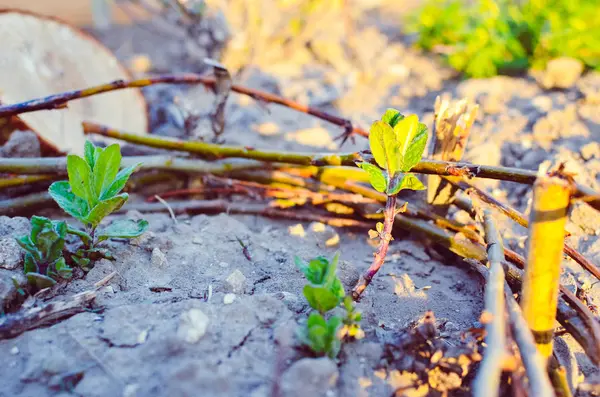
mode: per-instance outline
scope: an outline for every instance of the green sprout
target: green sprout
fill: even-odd
[[[295,261],[296,265],[305,276],[308,282],[303,289],[303,293],[312,309],[317,311],[310,314],[305,327],[301,328],[298,333],[299,340],[317,355],[326,355],[332,358],[337,357],[341,347],[342,339],[346,339],[346,333],[340,333],[347,331],[346,323],[350,317],[353,325],[360,321],[360,314],[356,315],[351,299],[347,303],[344,299],[344,305],[348,314],[344,319],[338,316],[332,316],[326,320],[326,313],[338,307],[346,295],[340,280],[336,273],[339,256],[338,252],[331,261],[321,255],[306,264],[296,257]]]
[[[376,165],[366,162],[357,164],[368,173],[371,185],[378,191],[387,194],[386,205],[384,209],[384,222],[377,225],[377,231],[371,231],[369,234],[371,238],[380,238],[380,243],[372,264],[356,285],[352,293],[354,300],[358,299],[379,269],[383,265],[392,236],[392,230],[394,219],[397,213],[403,211],[404,206],[396,210],[397,195],[402,189],[421,190],[426,189],[419,179],[409,171],[420,162],[427,143],[427,127],[418,121],[417,115],[405,117],[396,110],[388,109],[380,121],[375,121],[370,130],[369,141],[370,149]]]
[[[295,257],[295,262],[297,267],[305,276],[309,283],[304,287],[303,292],[310,306],[322,315],[338,306],[346,294],[341,283],[336,274],[336,270],[339,257],[337,253],[331,262],[326,257],[320,256],[312,260],[307,264],[302,262],[299,258]]]
[[[67,224],[63,221],[53,221],[47,218],[34,215],[31,219],[31,233],[16,239],[19,245],[26,251],[24,265],[24,271],[29,283],[41,289],[52,286],[56,283],[55,278],[67,279],[72,277],[72,270],[66,263],[63,254],[63,250],[67,233]]]
[[[318,355],[326,355],[332,359],[338,356],[341,346],[341,340],[338,336],[338,331],[342,324],[342,319],[338,316],[333,316],[327,320],[319,313],[313,312],[309,317],[305,328],[300,330],[298,334],[299,340],[305,345],[309,347],[311,351]]]
[[[138,164],[119,170],[122,158],[118,144],[113,144],[105,148],[95,147],[91,142],[86,141],[84,149],[84,158],[72,154],[67,156],[67,163],[68,181],[61,181],[53,183],[49,189],[50,195],[65,212],[77,219],[84,225],[85,230],[81,230],[68,226],[67,232],[79,237],[83,244],[83,248],[77,251],[72,257],[75,262],[85,269],[91,261],[102,257],[111,258],[110,253],[104,249],[96,247],[98,243],[113,238],[135,238],[144,233],[148,226],[148,222],[144,220],[135,221],[131,220],[118,220],[103,228],[98,228],[105,217],[123,206],[129,197],[127,193],[121,193],[131,174],[137,170],[142,164]]]

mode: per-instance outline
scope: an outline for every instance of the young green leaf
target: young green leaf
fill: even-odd
[[[320,313],[324,313],[331,310],[339,305],[341,299],[338,295],[337,291],[332,291],[326,287],[309,285],[304,286],[303,293],[309,304],[312,308],[316,310]]]
[[[35,217],[31,219],[32,227],[32,237],[35,237],[35,244],[37,248],[42,253],[42,262],[52,262],[62,255],[62,250],[64,245],[67,227],[65,222],[61,221],[52,221],[46,218],[40,217]]]
[[[123,169],[119,171],[110,186],[102,193],[101,200],[109,199],[113,197],[121,191],[125,186],[128,180],[132,173],[138,170],[142,163],[139,163]]]
[[[326,348],[326,344],[327,322],[320,314],[312,312],[307,321],[306,328],[300,331],[298,335],[302,343],[310,347],[312,351],[318,354],[323,354]]]
[[[297,268],[304,274],[308,281],[314,284],[320,284],[323,282],[323,278],[325,274],[326,268],[329,263],[328,259],[322,256],[313,259],[307,264],[303,262],[300,258],[296,257],[294,258]]]
[[[56,284],[56,281],[49,277],[39,273],[32,272],[26,274],[27,279],[30,284],[35,285],[38,289],[42,289],[51,287]]]
[[[103,149],[95,163],[93,175],[94,175],[94,190],[96,197],[100,198],[104,196],[104,192],[108,189],[113,182],[119,170],[122,157],[120,152],[120,148],[118,144],[113,144]]]
[[[30,236],[23,236],[15,239],[18,244],[27,252],[31,254],[36,260],[40,260],[41,256],[41,254],[35,245],[31,240]]]
[[[39,272],[39,268],[33,256],[29,253],[28,252],[25,256],[24,263],[24,272],[25,274],[30,273],[35,273]]]
[[[387,181],[383,171],[378,167],[369,163],[363,162],[358,164],[358,166],[367,172],[369,176],[369,181],[376,190],[380,192],[384,192],[387,188]]]
[[[91,262],[92,261],[88,258],[86,258],[81,256],[73,255],[72,258],[73,261],[80,267],[85,270],[85,268],[86,270]]]
[[[306,335],[304,339],[313,352],[319,355],[324,354],[333,359],[338,355],[341,347],[341,341],[338,337],[337,332],[343,321],[337,316],[333,316],[327,321],[316,313],[312,313],[307,324],[307,328]]]
[[[421,160],[427,141],[427,129],[425,125],[418,122],[418,116],[412,115],[401,120],[394,128],[397,141],[399,145],[398,166],[399,170],[403,172],[407,172]]]
[[[25,290],[22,288],[20,283],[18,279],[14,276],[11,277],[12,281],[12,282],[19,295],[24,296],[25,294]]]
[[[113,222],[107,227],[101,230],[97,233],[98,241],[99,242],[112,238],[134,238],[139,236],[145,232],[148,227],[148,222],[145,220],[140,220],[136,221],[127,219],[125,220],[118,220]]]
[[[109,250],[105,248],[99,248],[95,248],[87,249],[83,251],[84,253],[89,259],[94,260],[105,259],[113,261],[115,260],[115,258]]]
[[[394,128],[397,123],[405,117],[400,113],[400,112],[395,109],[387,109],[383,116],[382,116],[381,120],[389,125],[393,128]]]
[[[86,140],[85,144],[84,145],[84,157],[91,170],[92,170],[93,172],[96,159],[96,149],[94,145],[89,141]]]
[[[32,216],[30,220],[31,224],[31,242],[34,244],[38,243],[37,242],[37,238],[40,232],[51,222],[48,218],[39,216]]]
[[[62,209],[67,213],[79,220],[85,219],[89,212],[89,207],[86,201],[73,194],[68,181],[59,181],[53,183],[49,188],[49,194],[59,206]]]
[[[383,169],[387,171],[389,175],[393,175],[396,171],[398,167],[398,147],[395,133],[391,126],[382,121],[376,121],[371,127],[369,137],[370,148],[374,158],[378,165]]]
[[[87,217],[85,218],[85,222],[91,224],[92,228],[97,227],[102,220],[108,215],[113,212],[119,209],[124,205],[128,198],[128,193],[124,193],[110,199],[99,202],[89,213]]]
[[[72,269],[66,264],[65,259],[61,256],[55,263],[54,267],[57,274],[59,276],[64,279],[68,279],[72,277]]]
[[[406,174],[399,174],[394,177],[390,183],[390,186],[386,194],[390,195],[394,195],[399,193],[402,189],[420,190],[424,190],[426,188],[419,179],[413,174],[408,173]]]
[[[84,245],[89,246],[92,244],[93,240],[91,236],[87,233],[83,231],[70,226],[71,225],[67,225],[67,232],[70,234],[78,236],[81,240]]]
[[[329,263],[325,270],[326,270],[325,276],[322,284],[329,288],[335,293],[339,294],[340,292],[338,289],[341,285],[337,276],[337,267],[339,259],[339,252],[336,252],[333,259]],[[342,287],[341,292],[341,296],[338,296],[342,299],[345,293]]]
[[[88,164],[80,157],[72,154],[67,156],[67,169],[70,187],[73,194],[78,197],[86,201],[91,206],[95,205],[96,200],[97,202],[96,196],[92,188],[93,178],[91,170]]]

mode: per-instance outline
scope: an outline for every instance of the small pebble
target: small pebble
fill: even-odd
[[[236,295],[232,293],[229,293],[225,295],[223,299],[223,303],[226,305],[232,304],[235,300],[236,299]]]
[[[246,278],[242,272],[238,268],[229,275],[225,281],[226,283],[227,290],[233,293],[238,294],[243,294],[245,290],[246,286]]]
[[[13,355],[17,355],[19,352],[19,348],[16,346],[15,346],[11,348],[10,353]]]
[[[151,261],[152,266],[161,267],[165,266],[167,263],[167,259],[165,254],[157,247],[156,247],[152,250]]]
[[[178,335],[184,340],[189,343],[197,343],[206,333],[209,323],[209,318],[199,309],[195,308],[183,313],[180,318],[180,324],[178,330]]]
[[[123,397],[136,397],[138,389],[139,391],[140,386],[137,384],[129,384],[125,386],[123,392]]]

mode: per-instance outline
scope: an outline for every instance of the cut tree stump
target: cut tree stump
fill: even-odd
[[[0,10],[0,36],[2,40],[2,50],[0,54],[0,104],[6,105],[68,91],[106,83],[114,80],[131,78],[126,68],[122,66],[112,52],[87,33],[57,19],[17,10]],[[0,131],[4,141],[13,130],[30,129],[37,134],[45,152],[56,153],[82,153],[85,138],[81,124],[83,120],[103,123],[142,135],[147,133],[148,126],[147,105],[139,89],[126,89],[102,94],[70,102],[67,108],[40,111],[22,114],[8,121],[0,119]]]

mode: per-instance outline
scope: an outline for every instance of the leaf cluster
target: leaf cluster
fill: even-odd
[[[315,310],[322,314],[338,306],[345,295],[345,292],[336,272],[339,254],[336,254],[331,262],[326,257],[320,256],[312,260],[307,264],[296,257],[295,262],[298,268],[305,276],[308,282],[304,287],[303,292],[310,306]]]
[[[54,284],[57,277],[70,278],[73,270],[68,266],[63,253],[66,235],[70,234],[78,237],[83,245],[74,252],[66,252],[70,263],[74,263],[86,269],[91,262],[100,258],[114,259],[108,250],[95,245],[111,238],[132,238],[140,236],[148,227],[148,221],[118,220],[103,228],[97,228],[106,216],[122,207],[128,198],[127,193],[121,193],[132,173],[139,168],[140,164],[125,168],[119,171],[122,158],[119,145],[113,144],[104,149],[95,146],[88,140],[85,144],[84,157],[69,154],[67,162],[68,181],[54,182],[49,188],[50,195],[64,211],[84,224],[85,230],[73,227],[62,221],[53,221],[46,218],[35,216],[31,218],[32,231],[30,235],[17,238],[18,243],[26,252],[24,268],[30,283],[42,288]]]
[[[344,298],[348,298],[344,301],[346,309],[352,311],[352,317],[356,323],[360,321],[360,313],[356,314],[350,297],[347,297],[336,271],[339,258],[338,252],[331,261],[321,255],[307,263],[302,262],[299,258],[295,258],[296,266],[306,277],[308,284],[304,287],[303,292],[309,304],[316,312],[311,313],[305,327],[299,330],[298,335],[300,341],[318,355],[326,355],[332,358],[336,357],[340,351],[342,339],[340,331],[347,320],[337,316],[331,316],[326,320],[326,313],[338,307]]]
[[[384,192],[388,195],[396,195],[403,189],[421,190],[426,189],[415,175],[408,172],[421,161],[427,142],[427,127],[418,121],[418,117],[414,115],[406,117],[394,109],[388,109],[379,121],[374,122],[371,127],[369,137],[369,146],[377,166],[367,162],[357,164],[369,174],[370,183],[378,192]]]
[[[597,0],[527,0],[523,2],[516,2],[508,0],[481,0],[469,3],[459,0],[428,0],[416,15],[412,16],[408,30],[417,34],[417,46],[427,50],[442,48],[450,65],[470,77],[488,77],[500,74],[522,72],[530,67],[541,68],[552,58],[566,56],[581,60],[588,67],[600,69],[600,15],[597,11]]]
[[[34,215],[31,219],[31,233],[16,239],[19,245],[25,250],[24,271],[29,283],[40,288],[45,288],[53,285],[57,282],[53,279],[59,277],[68,280],[72,275],[72,270],[66,263],[63,254],[63,249],[65,245],[65,238],[67,234],[67,224],[63,221],[53,221],[47,218]]]
[[[105,148],[96,147],[88,140],[85,144],[85,158],[72,154],[67,156],[67,163],[68,181],[61,181],[53,183],[49,188],[49,192],[52,197],[63,210],[80,221],[91,229],[95,229],[106,216],[122,207],[128,199],[128,193],[120,193],[131,175],[141,164],[137,164],[119,171],[122,158],[118,144],[113,144]]]
[[[121,193],[132,173],[140,167],[139,163],[119,170],[122,158],[119,145],[113,144],[105,148],[96,147],[90,142],[86,140],[83,158],[74,154],[67,156],[67,163],[68,181],[61,181],[53,183],[49,189],[50,195],[62,209],[85,225],[85,231],[69,227],[69,233],[77,235],[85,246],[74,255],[74,260],[83,267],[87,266],[93,257],[107,257],[107,253],[95,247],[96,244],[111,238],[134,238],[139,236],[147,229],[148,223],[144,220],[135,221],[131,220],[118,220],[103,228],[96,230],[106,216],[122,207],[129,198],[128,193]]]

